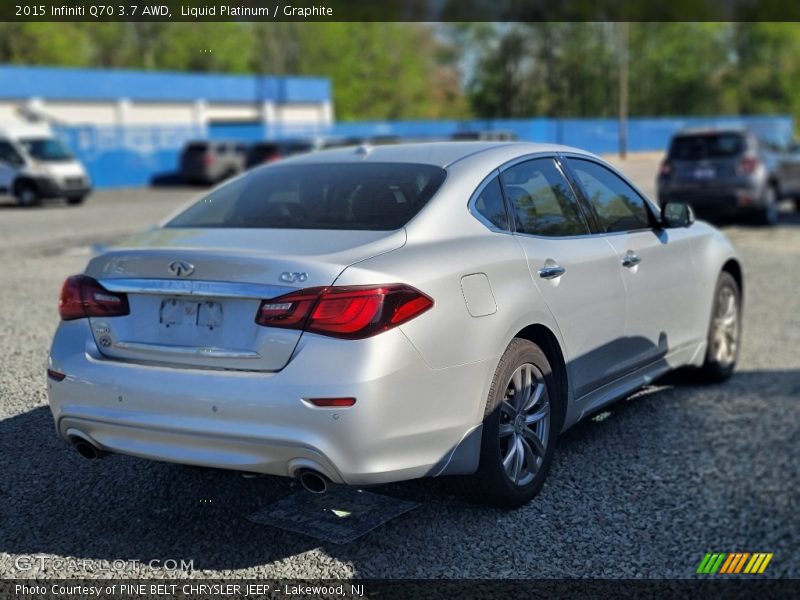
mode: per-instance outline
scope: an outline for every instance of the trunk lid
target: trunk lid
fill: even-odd
[[[300,288],[331,285],[345,268],[355,263],[401,247],[406,241],[405,229],[392,232],[259,229],[197,229],[166,228],[149,231],[91,260],[85,273],[96,279],[109,291],[127,293],[131,314],[120,317],[91,317],[90,326],[100,351],[110,358],[172,366],[265,371],[281,370],[289,360],[301,335],[300,331],[261,327],[254,322],[261,300],[276,297]]]

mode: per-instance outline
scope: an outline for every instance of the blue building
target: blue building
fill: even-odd
[[[261,76],[119,70],[82,69],[1,65],[0,70],[0,125],[22,121],[49,122],[66,138],[73,150],[87,165],[97,186],[142,185],[175,169],[178,153],[187,140],[201,138],[260,139],[326,131],[333,121],[330,83],[326,78]]]

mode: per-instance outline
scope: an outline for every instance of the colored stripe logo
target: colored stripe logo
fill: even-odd
[[[738,553],[706,553],[696,571],[699,574],[760,574],[764,572],[767,566],[773,557],[773,553],[753,553],[742,552]]]

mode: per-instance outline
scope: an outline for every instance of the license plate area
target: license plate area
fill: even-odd
[[[716,177],[716,169],[709,167],[699,167],[695,169],[694,174],[695,179],[702,180],[707,180],[712,179]]]
[[[223,316],[222,305],[216,301],[191,299],[170,298],[162,301],[159,313],[159,323],[167,327],[195,327],[213,330],[221,326]]]

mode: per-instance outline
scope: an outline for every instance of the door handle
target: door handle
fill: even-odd
[[[641,258],[634,252],[630,250],[628,250],[622,260],[622,265],[627,268],[633,267],[637,265],[641,262]]]
[[[553,279],[562,276],[566,272],[565,268],[557,264],[549,264],[539,269],[538,272],[539,276],[544,279]]]

